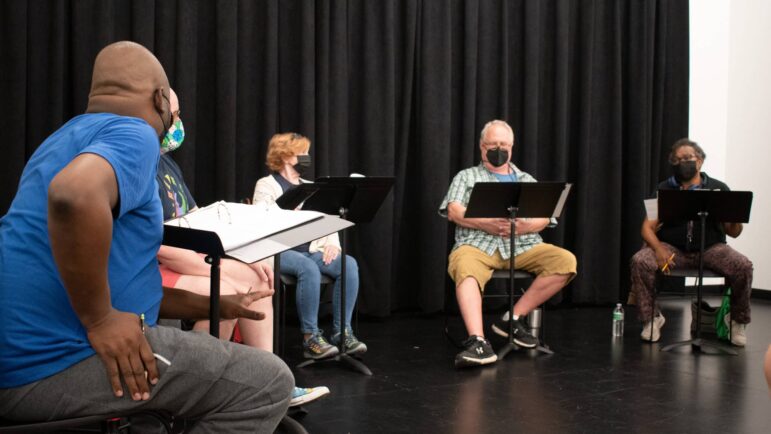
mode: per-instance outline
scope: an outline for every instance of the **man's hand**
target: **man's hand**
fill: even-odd
[[[499,236],[509,238],[511,228],[509,219],[499,218],[478,218],[480,219],[475,219],[480,229],[490,234],[495,236]]]
[[[86,329],[89,342],[104,363],[109,379],[116,397],[123,397],[123,391],[121,381],[122,377],[133,400],[148,400],[150,396],[150,389],[147,379],[154,385],[158,382],[159,376],[152,350],[142,331],[139,317],[135,314],[123,312],[112,309],[106,316]]]
[[[551,221],[547,218],[515,218],[515,235],[521,235],[531,233],[537,233],[543,230]]]
[[[533,224],[529,219],[517,218],[515,220],[515,234],[520,235],[532,232],[532,228]]]
[[[262,298],[272,296],[274,292],[273,288],[269,288],[264,290],[251,292],[244,294],[224,295],[220,297],[220,315],[221,319],[232,319],[245,318],[255,320],[261,320],[265,318],[265,313],[255,311],[248,309],[251,304]]]
[[[336,246],[332,245],[328,245],[324,247],[322,259],[325,265],[328,265],[336,259],[340,253],[340,249]]]

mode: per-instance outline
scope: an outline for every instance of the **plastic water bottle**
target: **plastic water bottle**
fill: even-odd
[[[617,303],[615,309],[613,310],[612,333],[613,337],[619,337],[623,336],[624,332],[624,311],[621,303]]]

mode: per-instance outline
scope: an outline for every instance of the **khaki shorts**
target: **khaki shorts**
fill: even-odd
[[[491,256],[477,248],[469,245],[462,245],[453,251],[449,257],[448,272],[453,279],[456,285],[468,277],[475,278],[482,292],[486,284],[491,278],[493,270],[509,269],[509,259],[503,259],[498,250]],[[546,243],[541,243],[515,257],[515,268],[532,273],[540,277],[558,274],[569,274],[571,280],[577,272],[577,264],[575,256],[570,252],[562,248]]]

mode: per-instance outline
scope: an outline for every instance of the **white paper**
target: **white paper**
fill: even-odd
[[[555,219],[559,217],[562,213],[563,208],[567,200],[570,191],[573,184],[567,183],[562,191],[551,217]]]
[[[282,231],[322,218],[324,214],[313,211],[303,211],[283,210],[276,208],[267,209],[247,204],[231,203],[220,201],[196,210],[181,217],[167,221],[165,225],[184,227],[215,232],[219,237],[225,252],[251,243]]]
[[[704,281],[703,286],[716,286],[725,284],[725,279],[722,277],[703,277]],[[698,286],[698,277],[684,277],[684,286],[693,287]]]
[[[354,225],[353,223],[335,216],[324,215],[321,219],[317,219],[303,225],[294,228],[248,244],[226,252],[227,255],[231,257],[247,263],[252,263],[262,259],[267,258],[306,242],[320,238],[339,231]]]
[[[658,220],[658,198],[653,198],[649,199],[643,201],[645,206],[646,214],[648,220]]]

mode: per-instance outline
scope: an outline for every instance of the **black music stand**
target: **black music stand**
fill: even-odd
[[[317,211],[327,214],[336,215],[343,219],[359,224],[368,222],[372,220],[393,186],[394,177],[323,177],[316,179],[315,184],[304,184],[297,187],[316,191],[303,204],[303,209]],[[345,315],[346,249],[345,228],[339,232],[341,248],[341,295],[340,306],[341,338],[338,346],[339,354],[333,357],[322,359],[309,359],[297,365],[299,369],[319,362],[332,361],[341,361],[356,370],[366,375],[372,375],[371,370],[359,360],[345,353],[344,345],[346,336]]]
[[[704,272],[703,257],[705,246],[705,231],[708,217],[711,223],[733,222],[738,223],[748,223],[749,219],[753,194],[746,191],[679,190],[658,190],[658,216],[660,221],[667,222],[684,222],[696,220],[700,220],[700,239],[698,261],[697,308],[697,324],[695,338],[671,344],[664,347],[660,351],[668,351],[674,348],[690,344],[695,351],[701,351],[703,347],[711,348],[726,354],[737,355],[736,351],[719,343],[705,340],[701,338],[701,312],[703,277]]]
[[[280,208],[288,210],[294,210],[318,191],[320,188],[311,183],[304,183],[306,184],[301,184],[294,188],[287,191],[277,198],[276,203]]]
[[[214,231],[173,225],[168,222],[164,225],[164,233],[163,244],[206,254],[206,262],[211,265],[210,280],[210,334],[216,337],[219,335],[220,262],[223,257],[228,257],[248,263],[252,263],[271,256],[276,257],[279,253],[310,240],[341,230],[353,224],[332,216],[319,216],[294,226],[282,228],[273,233],[229,249],[224,248],[218,234]],[[183,215],[179,220],[186,220]]]
[[[217,338],[219,337],[219,309],[220,287],[220,259],[226,256],[219,238],[216,233],[202,230],[164,225],[163,244],[164,245],[186,249],[206,254],[205,261],[210,264],[211,269],[210,274],[210,310],[209,315],[210,325],[209,330],[211,335]]]
[[[509,290],[509,310],[514,306],[515,236],[515,218],[555,218],[560,216],[572,184],[560,182],[542,182],[538,183],[508,182],[481,182],[474,185],[465,214],[465,218],[506,218],[510,220],[510,233]],[[498,358],[502,359],[511,351],[520,348],[513,340],[513,312],[509,311],[509,326],[507,342],[498,352]],[[533,350],[550,355],[554,353],[548,347],[542,344],[539,336],[539,343]]]

